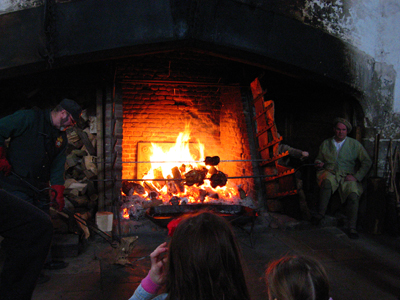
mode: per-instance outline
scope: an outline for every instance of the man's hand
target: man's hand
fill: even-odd
[[[2,171],[6,177],[7,176],[10,174],[11,170],[11,166],[8,161],[6,157],[6,154],[5,147],[0,147],[0,171]]]
[[[352,175],[350,174],[346,176],[344,181],[357,181],[357,179]]]
[[[149,272],[150,277],[153,282],[159,285],[163,285],[165,283],[166,277],[166,272],[165,267],[167,259],[166,257],[163,257],[163,254],[168,251],[168,248],[166,247],[167,243],[165,241],[164,243],[160,245],[150,254],[151,264],[151,268]]]
[[[305,151],[302,151],[301,155],[302,155],[300,159],[303,160],[309,157],[309,152]]]
[[[65,202],[63,193],[65,189],[65,186],[63,185],[52,185],[51,188],[55,190],[57,193],[57,195],[55,195],[54,191],[50,191],[50,198],[52,202],[56,201],[58,207],[57,208],[60,212],[63,211],[64,205],[65,207]]]

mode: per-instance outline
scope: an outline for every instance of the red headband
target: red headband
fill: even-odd
[[[174,233],[175,230],[179,224],[182,220],[182,218],[178,218],[171,220],[168,224],[167,226],[168,230],[168,235],[172,237]]]

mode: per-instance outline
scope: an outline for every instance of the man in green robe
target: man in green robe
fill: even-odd
[[[337,189],[342,203],[347,202],[348,232],[349,237],[353,239],[357,239],[358,235],[356,228],[359,200],[363,190],[361,182],[371,167],[372,162],[364,147],[356,140],[347,136],[352,128],[351,124],[345,119],[337,117],[334,121],[334,137],[325,140],[320,146],[315,162],[317,169],[317,181],[320,188],[320,204],[319,204],[317,220],[321,220],[325,215],[331,196]]]

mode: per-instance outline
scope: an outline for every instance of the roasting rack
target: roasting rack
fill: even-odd
[[[254,245],[253,238],[253,232],[256,219],[258,215],[258,211],[249,207],[240,205],[209,204],[189,204],[187,205],[162,205],[149,208],[146,212],[145,216],[155,224],[163,228],[167,228],[167,226],[172,220],[180,217],[186,214],[195,213],[201,211],[211,211],[224,218],[234,226],[245,232],[249,236],[251,249]],[[250,229],[245,227],[250,224]]]

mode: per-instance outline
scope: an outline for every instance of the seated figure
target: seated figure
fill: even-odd
[[[320,188],[320,201],[315,222],[316,225],[324,217],[330,200],[333,193],[338,190],[340,198],[342,203],[346,203],[347,208],[348,226],[348,236],[353,239],[359,238],[356,228],[359,203],[359,199],[363,191],[361,182],[369,170],[372,164],[370,157],[361,143],[346,135],[352,130],[352,126],[346,119],[340,118],[336,118],[333,123],[334,136],[326,140],[320,145],[319,152],[315,160],[315,164],[317,168],[317,182]],[[360,166],[356,169],[357,163]]]

